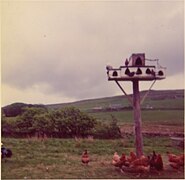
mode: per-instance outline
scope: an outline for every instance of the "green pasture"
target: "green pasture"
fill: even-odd
[[[182,110],[143,110],[141,113],[142,117],[142,121],[144,125],[145,123],[149,124],[153,124],[168,125],[179,126],[183,126],[184,122],[184,111]],[[92,116],[98,119],[99,120],[106,122],[110,121],[112,119],[111,116],[112,114],[118,121],[118,122],[120,125],[126,123],[133,123],[133,112],[132,110],[130,111],[119,111],[107,112],[89,113]]]
[[[126,107],[131,106],[131,105],[125,96],[116,96],[118,97],[107,98],[92,100],[88,100],[72,103],[68,105],[70,105],[74,106],[85,112],[91,110],[95,107],[99,107],[106,108],[110,107],[111,105],[118,104],[123,105],[121,106]],[[144,108],[148,106],[148,105],[154,108],[162,108],[169,109],[173,108],[180,109],[182,110],[184,107],[184,103],[183,99],[171,99],[157,100],[153,100],[149,98],[146,98],[146,99],[142,105],[140,106]]]
[[[73,178],[77,179],[96,178],[119,178],[132,179],[137,178],[138,174],[128,173],[123,174],[117,169],[111,165],[112,155],[116,151],[120,154],[124,152],[128,155],[130,151],[134,151],[134,141],[133,136],[129,136],[122,139],[112,140],[104,140],[82,139],[77,140],[71,139],[49,139],[41,140],[33,138],[29,139],[25,139],[3,138],[4,145],[13,151],[13,155],[11,159],[1,159],[1,179],[51,179],[62,179]],[[177,172],[170,168],[165,151],[169,151],[177,154],[183,152],[183,149],[178,147],[174,147],[169,137],[152,137],[148,138],[144,137],[144,154],[150,154],[154,150],[162,155],[165,166],[165,170],[159,174],[155,173],[142,174],[140,178],[144,178],[148,179],[152,178],[161,179],[165,178],[170,179],[183,178],[184,176],[183,171]],[[84,149],[87,149],[90,154],[91,161],[87,167],[81,163],[81,155]]]
[[[170,92],[166,91],[153,91],[155,92],[150,92],[149,94],[141,106],[143,108],[145,108],[149,106],[153,108],[158,108],[158,109],[162,108],[167,109],[179,109],[183,110],[184,108],[184,96],[183,98],[184,91],[180,92],[180,98],[175,96],[179,96],[179,93],[175,91]],[[118,96],[108,97],[96,99],[90,99],[79,101],[74,102],[70,103],[63,103],[59,104],[47,105],[47,107],[53,109],[53,108],[58,109],[68,106],[73,106],[80,109],[81,110],[86,112],[91,111],[96,107],[102,107],[103,109],[108,108],[112,106],[117,105],[119,104],[120,106],[125,107],[131,106],[130,102],[128,101],[127,97],[122,95],[123,96]],[[141,99],[142,99],[144,95],[147,92],[141,92],[140,97],[141,95]]]
[[[184,110],[143,110],[141,111],[142,121],[144,123],[165,125],[182,126],[183,126],[184,122]],[[133,112],[132,110],[128,110],[126,111],[121,111],[103,112],[89,112],[88,114],[91,116],[95,117],[97,120],[109,123],[112,119],[112,114],[117,120],[119,125],[126,123],[133,123]],[[17,120],[15,119],[19,117],[4,117],[5,120],[12,122]]]

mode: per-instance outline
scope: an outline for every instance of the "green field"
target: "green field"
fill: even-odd
[[[138,174],[132,173],[127,173],[123,174],[117,169],[111,165],[112,154],[116,151],[120,154],[123,152],[129,155],[129,152],[134,150],[134,141],[132,136],[121,139],[113,140],[103,140],[81,139],[77,141],[73,139],[46,139],[42,141],[37,139],[22,139],[4,138],[2,139],[6,147],[10,148],[13,152],[13,155],[11,159],[2,160],[1,165],[1,173],[2,179],[45,179],[52,178],[56,179],[77,178],[77,179],[84,178],[125,178],[130,179],[137,178]],[[166,154],[166,150],[175,153],[182,153],[184,150],[178,147],[174,147],[169,137],[153,137],[151,138],[144,138],[144,153],[149,155],[154,149],[157,153],[161,153],[164,161],[165,169],[161,174],[154,173],[142,174],[140,178],[153,178],[160,179],[165,178],[170,179],[183,178],[184,176],[183,171],[176,172],[169,166]],[[84,149],[89,150],[91,161],[87,167],[81,163],[81,155]]]
[[[143,103],[141,107],[146,108],[147,106],[151,106],[153,108],[159,108],[172,109],[174,108],[182,110],[184,109],[184,90],[161,90],[163,91],[157,90],[158,91],[153,90],[151,91],[150,91],[147,97]],[[57,104],[45,105],[49,108],[53,109],[57,109],[68,106],[73,106],[78,108],[83,111],[87,112],[92,110],[95,107],[99,107],[106,108],[116,104],[117,105],[118,104],[124,107],[126,107],[131,106],[131,105],[126,97],[127,96],[122,95],[121,96],[105,97],[106,98],[90,99],[84,100],[68,103],[63,103]],[[141,99],[146,93],[146,91],[141,91],[140,94]],[[133,95],[128,95],[131,96]]]
[[[182,110],[170,110],[172,111],[166,110],[143,110],[142,113],[142,122],[144,123],[165,125],[182,126],[184,122],[184,111]],[[111,115],[113,115],[118,121],[118,122],[120,125],[126,123],[133,123],[133,111],[114,111],[112,112],[107,112],[89,113],[89,114],[94,117],[100,120],[107,121],[107,122],[111,120]]]
[[[133,132],[133,111],[131,110],[97,112],[93,111],[94,107],[102,106],[104,109],[114,104],[120,104],[124,106],[129,106],[127,99],[123,96],[115,96],[115,97],[87,100],[71,103],[64,103],[52,105],[47,105],[47,109],[59,109],[68,106],[74,106],[94,117],[99,121],[106,123],[110,123],[112,119],[112,115],[116,118],[123,134],[123,138],[114,140],[82,139],[78,140],[72,139],[51,139],[47,138],[43,140],[34,138],[27,139],[5,138],[1,138],[5,146],[13,151],[13,157],[9,159],[2,159],[1,164],[1,179],[65,179],[69,178],[82,179],[92,178],[101,179],[131,179],[138,178],[138,174],[130,173],[123,174],[117,169],[111,165],[112,155],[116,151],[120,154],[124,152],[128,155],[130,151],[135,151]],[[165,167],[164,171],[159,174],[155,173],[142,174],[140,178],[145,179],[177,179],[179,178],[184,179],[184,171],[176,171],[171,168],[168,163],[166,152],[167,151],[177,154],[185,152],[183,148],[175,145],[170,138],[170,136],[184,136],[184,90],[175,90],[171,91],[152,91],[141,107],[145,108],[149,105],[154,109],[142,110],[142,129],[144,141],[144,154],[148,156],[154,149],[157,153],[161,153]],[[87,167],[81,164],[81,155],[84,149],[89,150],[91,161]],[[15,117],[10,118],[4,117],[10,122],[15,121]],[[143,96],[144,92],[140,94]]]

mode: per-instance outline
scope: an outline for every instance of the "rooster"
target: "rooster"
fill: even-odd
[[[88,164],[90,160],[89,156],[87,152],[87,150],[85,150],[82,155],[81,161],[83,162],[81,163],[88,165]]]
[[[162,156],[160,154],[156,154],[154,150],[153,153],[151,160],[150,158],[150,170],[154,169],[158,171],[164,170],[163,169],[163,163]]]

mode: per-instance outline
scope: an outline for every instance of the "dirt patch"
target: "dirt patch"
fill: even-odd
[[[184,127],[176,126],[160,125],[143,125],[142,128],[142,132],[143,134],[154,135],[171,136],[184,136]],[[134,125],[130,124],[125,124],[120,126],[121,132],[123,134],[133,134],[134,132]]]

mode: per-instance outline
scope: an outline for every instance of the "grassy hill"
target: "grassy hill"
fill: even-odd
[[[142,108],[157,109],[155,108],[162,109],[184,109],[184,90],[154,90],[150,91],[147,97],[142,105]],[[99,110],[107,108],[122,108],[131,106],[125,95],[121,95],[123,96],[104,97],[106,98],[91,99],[83,100],[70,103],[65,103],[55,104],[45,105],[49,108],[53,109],[57,109],[68,106],[73,106],[78,108],[83,111]],[[141,91],[140,96],[141,94],[141,98],[144,96],[147,91]],[[129,95],[132,96],[132,94]]]

